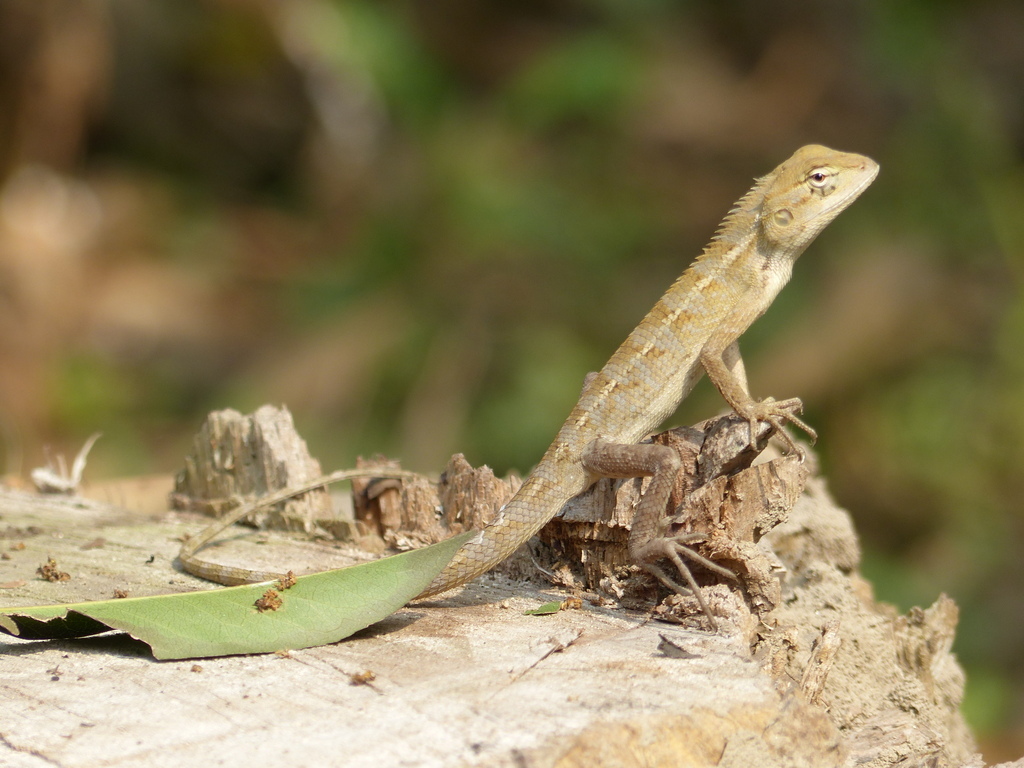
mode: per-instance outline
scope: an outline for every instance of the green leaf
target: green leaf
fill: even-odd
[[[388,616],[419,594],[434,579],[473,532],[468,532],[434,545],[360,565],[302,576],[289,589],[276,588],[273,582],[196,592],[63,605],[42,606],[0,611],[0,631],[26,639],[48,639],[78,637],[119,629],[149,644],[156,659],[177,659],[268,652],[334,643]],[[282,603],[276,610],[258,611],[254,604],[270,588],[275,588]]]
[[[549,615],[559,612],[562,608],[562,601],[553,601],[543,604],[536,608],[524,612],[524,615]]]

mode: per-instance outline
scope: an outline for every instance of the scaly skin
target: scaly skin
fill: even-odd
[[[675,411],[705,371],[735,412],[751,421],[751,435],[757,421],[767,421],[780,430],[785,420],[810,431],[797,417],[802,407],[799,399],[754,401],[749,395],[736,340],[765,311],[789,278],[795,260],[825,226],[854,201],[875,178],[879,166],[867,157],[809,144],[757,182],[734,206],[703,253],[675,282],[597,374],[587,382],[579,400],[538,465],[496,519],[469,541],[420,596],[426,598],[466,583],[500,563],[558,513],[568,500],[589,488],[600,476],[624,477],[657,474],[657,468],[644,461],[646,450],[637,451],[638,443]],[[636,552],[655,539],[658,498],[653,498],[639,511],[634,527],[640,526]]]

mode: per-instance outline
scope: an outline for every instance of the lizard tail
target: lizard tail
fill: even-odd
[[[549,477],[539,465],[509,502],[499,511],[495,519],[483,528],[460,549],[446,567],[416,599],[430,597],[466,583],[488,571],[508,557],[559,512],[567,501],[587,486],[581,472],[581,483],[574,483],[571,478],[562,478],[558,481]]]

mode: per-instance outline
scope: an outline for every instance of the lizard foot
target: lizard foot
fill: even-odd
[[[686,557],[723,576],[735,580],[739,579],[736,574],[693,550],[688,544],[706,540],[706,534],[694,532],[679,534],[675,536],[659,538],[649,542],[634,556],[637,563],[667,587],[679,595],[693,594],[701,608],[702,612],[706,615],[713,630],[717,631],[718,627],[716,620],[710,611],[689,568],[683,560],[681,555]],[[664,558],[670,560],[688,585],[688,590],[665,572],[655,561]]]
[[[813,444],[817,438],[817,432],[798,416],[803,410],[803,403],[798,397],[777,401],[770,397],[755,402],[738,413],[749,421],[751,445],[754,445],[758,422],[765,422],[771,425],[777,434],[786,444],[789,450],[797,455],[802,463],[806,458],[806,450],[798,444],[785,428],[786,421],[792,424],[807,434]]]

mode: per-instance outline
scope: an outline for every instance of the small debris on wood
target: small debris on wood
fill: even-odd
[[[69,581],[71,578],[67,572],[60,571],[56,562],[53,558],[49,558],[46,563],[38,567],[36,572],[42,579],[52,582],[60,582]]]
[[[562,610],[563,605],[561,601],[550,601],[552,602],[545,603],[533,609],[527,610],[523,612],[524,615],[539,616],[556,614]]]
[[[113,593],[114,599],[124,599],[129,597],[130,593],[128,590],[119,589],[115,589]]]
[[[534,609],[523,611],[524,615],[550,615],[567,610],[578,610],[582,608],[582,600],[577,597],[570,597],[560,601],[554,601],[543,604]]]
[[[105,538],[101,537],[98,537],[81,545],[79,548],[84,551],[94,549],[103,548],[107,542]]]
[[[40,526],[30,525],[24,528],[8,525],[2,530],[0,530],[0,539],[27,538],[37,536],[43,533],[43,529]],[[24,542],[20,542],[11,546],[11,549],[24,549]]]
[[[276,611],[284,604],[278,592],[272,588],[266,591],[260,598],[255,601],[254,605],[259,612]]]
[[[281,578],[277,580],[276,585],[278,589],[283,591],[291,588],[298,582],[293,571],[288,570]]]
[[[547,638],[531,644],[531,649],[539,655],[533,660],[520,669],[511,671],[511,681],[516,681],[535,668],[552,655],[564,651],[574,644],[583,634],[583,630],[576,628],[567,628]]]
[[[89,452],[102,433],[94,433],[87,440],[74,459],[70,473],[68,471],[63,455],[50,456],[48,452],[46,466],[33,469],[30,474],[32,480],[38,491],[42,493],[69,494],[75,493],[81,481]]]
[[[376,674],[371,670],[366,670],[362,672],[350,675],[350,685],[356,686],[363,685],[369,685],[376,680]]]

